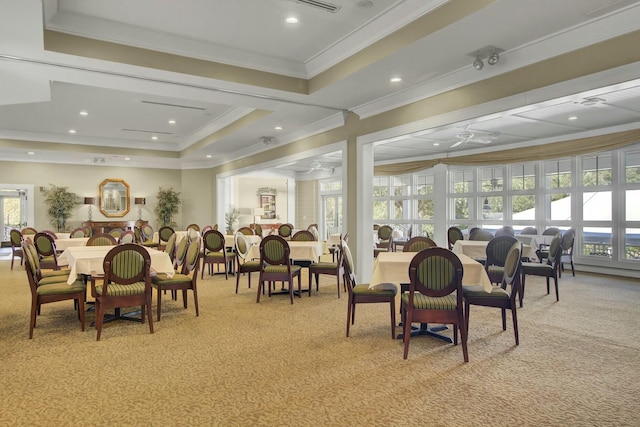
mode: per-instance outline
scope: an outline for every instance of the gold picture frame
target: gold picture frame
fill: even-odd
[[[118,179],[108,178],[101,182],[99,189],[99,210],[105,217],[112,218],[120,218],[125,216],[130,210],[130,188],[127,182],[122,179]]]

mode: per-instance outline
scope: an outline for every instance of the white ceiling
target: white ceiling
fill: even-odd
[[[11,142],[0,143],[0,158],[7,160],[89,164],[105,158],[105,165],[180,168],[208,167],[268,149],[342,124],[344,110],[352,111],[364,118],[448,90],[484,79],[606,39],[640,29],[640,1],[621,0],[501,0],[424,37],[311,94],[307,95],[45,51],[41,45],[43,28],[66,33],[307,79],[311,78],[448,1],[440,0],[327,0],[340,8],[335,14],[291,0],[182,0],[176,3],[153,0],[43,0],[43,9],[38,0],[0,0],[0,28],[11,32],[9,37],[0,29],[0,77],[47,82],[47,100],[40,99],[41,93],[17,90],[0,93],[0,137]],[[640,66],[634,65],[594,78],[573,82],[529,95],[531,102],[525,107],[507,100],[381,133],[375,151],[376,161],[384,163],[435,156],[509,144],[522,145],[545,139],[560,138],[617,126],[638,127],[640,120]],[[320,170],[340,167],[340,156],[333,152],[311,159],[291,161],[283,169],[305,174],[320,162]],[[258,108],[272,113],[208,144],[198,142]],[[471,53],[489,44],[504,49],[499,63],[477,72],[471,65]],[[603,100],[589,107],[582,102],[592,96]],[[294,26],[283,21],[292,14],[300,20]],[[402,76],[402,83],[390,84],[390,76]],[[263,144],[261,136],[273,137],[271,146]],[[453,147],[467,131],[465,143]]]

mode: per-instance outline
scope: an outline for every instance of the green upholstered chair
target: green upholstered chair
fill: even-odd
[[[329,254],[333,255],[332,256],[332,262],[335,262],[335,257],[339,250],[340,243],[328,247]],[[343,235],[341,233],[340,238],[340,242],[344,241],[348,243],[349,235],[348,236],[348,232]]]
[[[403,244],[403,252],[419,252],[422,250],[432,247],[436,247],[438,246],[431,238],[423,236],[417,236],[410,238],[407,242]]]
[[[10,240],[12,251],[11,265],[11,269],[13,269],[14,263],[14,259],[19,256],[20,259],[20,265],[22,265],[24,257],[22,248],[22,244],[24,239],[20,230],[16,229],[12,229],[10,232]]]
[[[350,250],[346,242],[342,240],[341,247],[341,252],[343,261],[344,273],[344,280],[347,288],[348,296],[348,304],[346,330],[346,336],[349,337],[350,333],[350,328],[355,322],[356,304],[384,303],[388,303],[390,307],[391,329],[391,337],[395,340],[395,326],[396,322],[395,315],[395,301],[398,290],[398,286],[393,283],[386,283],[376,284],[373,288],[366,284],[357,284],[355,274],[355,268],[353,258]]]
[[[469,240],[478,241],[489,241],[494,238],[494,235],[490,232],[486,230],[480,229],[479,228],[469,233]]]
[[[162,294],[169,289],[173,293],[181,290],[183,294],[183,305],[186,310],[187,306],[187,291],[191,290],[193,293],[196,316],[199,316],[199,310],[197,288],[197,274],[199,266],[200,248],[201,242],[197,240],[189,242],[181,272],[175,274],[171,277],[164,273],[158,274],[152,278],[152,285],[157,291],[157,320],[161,321]]]
[[[502,328],[506,331],[506,310],[510,310],[512,314],[515,342],[519,346],[519,335],[518,331],[516,299],[520,291],[520,278],[522,247],[522,243],[516,240],[509,249],[504,263],[503,276],[500,282],[501,286],[493,287],[490,293],[484,291],[484,287],[480,285],[467,286],[463,284],[462,291],[465,306],[466,326],[468,331],[469,325],[470,309],[470,305],[500,308],[502,316]]]
[[[102,284],[96,286],[96,281],[92,279],[92,293],[95,297],[96,325],[97,333],[96,340],[100,340],[104,321],[105,309],[141,306],[141,322],[145,323],[145,311],[148,318],[150,333],[153,333],[153,319],[151,311],[152,305],[152,291],[150,273],[150,255],[144,247],[136,244],[124,244],[115,246],[106,255],[103,263],[104,279]]]
[[[119,244],[130,243],[135,243],[135,235],[133,231],[131,230],[126,230],[128,231],[123,231],[118,239],[117,243]]]
[[[146,247],[156,248],[160,243],[153,240],[154,229],[148,224],[145,224],[137,228],[140,232],[136,233],[136,237],[140,239],[139,243]]]
[[[312,232],[307,230],[299,230],[291,237],[291,241],[316,241],[316,240]]]
[[[35,233],[34,240],[33,240],[40,259],[40,268],[45,269],[59,270],[60,268],[58,264],[57,253],[54,239],[49,233],[42,232]]]
[[[120,228],[114,228],[110,230],[109,230],[108,234],[109,234],[112,236],[118,241],[120,237],[124,232],[124,230]]]
[[[236,294],[238,293],[240,276],[242,274],[248,274],[248,288],[251,288],[251,273],[260,272],[260,263],[259,259],[251,260],[247,258],[250,246],[244,234],[237,231],[234,236],[234,244],[235,248],[237,265],[236,270]]]
[[[278,235],[286,239],[287,239],[291,238],[293,230],[293,226],[288,223],[284,223],[286,224],[281,224],[278,229]]]
[[[83,228],[85,236],[83,237],[91,237],[93,234],[93,229],[91,227],[87,226],[83,226],[82,228]]]
[[[158,234],[159,242],[158,249],[163,251],[170,237],[175,234],[175,232],[173,228],[169,226],[164,226],[159,229]]]
[[[45,284],[56,283],[62,281],[66,282],[70,274],[70,270],[66,269],[42,271],[40,267],[40,259],[34,244],[28,239],[24,239],[22,246],[22,251],[25,260],[29,258],[32,271],[37,284]]]
[[[504,226],[495,231],[494,236],[494,237],[507,236],[515,236],[515,230],[510,226]]]
[[[187,236],[184,236],[177,244],[173,253],[169,255],[173,263],[174,268],[176,272],[180,271],[182,264],[184,261],[188,247],[189,242],[190,242]]]
[[[544,261],[548,258],[550,248],[550,244],[541,243],[537,249],[536,254],[541,264]],[[562,232],[559,228],[555,227],[550,227],[543,231],[542,235],[547,236],[553,236],[557,235],[562,237]]]
[[[338,245],[338,249],[336,252],[338,258],[337,262],[324,262],[322,261],[308,264],[308,273],[310,292],[311,292],[312,277],[315,277],[316,291],[319,292],[319,275],[326,275],[335,276],[337,288],[338,298],[340,298],[340,278],[344,277],[345,271],[344,272],[343,254]],[[346,292],[346,283],[344,283],[345,290]]]
[[[506,235],[495,237],[489,241],[486,248],[486,254],[485,269],[489,278],[492,283],[499,284],[503,282],[504,268],[507,256],[513,245],[518,240],[514,237]]]
[[[37,315],[40,315],[42,305],[49,303],[68,300],[74,300],[74,305],[78,310],[78,315],[81,325],[81,330],[85,331],[85,317],[84,304],[86,289],[86,285],[80,280],[75,281],[72,285],[67,284],[66,280],[66,276],[57,276],[56,281],[47,280],[47,284],[37,280],[37,268],[32,262],[33,258],[30,255],[25,258],[25,268],[32,297],[31,302],[30,324],[29,331],[29,338],[33,339],[33,331],[36,326]]]
[[[457,227],[453,226],[449,227],[447,232],[448,246],[450,250],[453,248],[454,243],[458,240],[463,240],[464,238],[462,231]]]
[[[268,282],[267,286],[269,297],[272,294],[271,283],[276,282],[284,282],[288,283],[288,291],[291,303],[293,305],[294,287],[293,279],[297,277],[298,287],[298,297],[301,297],[301,267],[292,264],[290,257],[290,247],[286,240],[281,236],[273,235],[264,238],[260,244],[260,269],[259,284],[257,292],[257,303],[260,303],[260,296],[265,286],[265,282]]]
[[[559,301],[558,277],[559,277],[560,261],[562,253],[561,238],[559,234],[556,234],[551,242],[548,256],[545,263],[540,263],[530,262],[522,263],[522,268],[521,272],[522,280],[522,298],[524,298],[526,275],[531,275],[542,276],[546,278],[547,294],[550,294],[550,278],[554,279],[556,295],[556,300]]]
[[[384,225],[379,227],[377,231],[378,241],[374,248],[374,257],[377,257],[380,252],[389,252],[392,250],[393,240],[393,230],[391,226],[387,225]]]
[[[401,297],[401,309],[404,332],[403,336],[404,344],[404,358],[407,359],[411,334],[411,324],[415,322],[426,323],[453,324],[453,341],[456,346],[458,342],[458,331],[460,331],[464,361],[468,363],[467,336],[467,329],[465,325],[464,311],[462,295],[462,282],[463,268],[460,260],[454,252],[444,248],[434,247],[418,252],[413,258],[409,266],[409,273],[410,283],[409,292],[405,292]]]
[[[200,226],[198,224],[192,223],[193,224],[189,224],[186,228],[186,230],[194,230],[200,232]]]
[[[84,228],[80,227],[78,227],[71,231],[69,238],[81,238],[88,237],[90,236],[85,236],[85,232]]]
[[[172,261],[175,259],[175,253],[177,246],[176,241],[178,236],[174,233],[169,237],[164,246],[163,249],[164,252],[167,253]]]
[[[564,263],[568,262],[570,264],[573,276],[575,276],[575,272],[573,260],[573,252],[575,240],[575,230],[571,228],[563,233],[562,240],[562,251],[560,263],[559,277],[561,277],[562,272],[564,268]]]
[[[86,246],[112,246],[117,245],[117,241],[114,236],[106,233],[99,233],[95,234],[88,239]]]
[[[537,235],[538,233],[538,232],[537,228],[529,226],[524,228],[523,228],[520,234],[527,235]]]
[[[256,235],[258,235],[262,240],[263,235],[263,231],[261,225],[256,223],[254,225],[254,230]]]
[[[240,227],[237,231],[236,229],[236,233],[241,233],[245,235],[253,235],[255,234],[254,230],[249,227]]]
[[[36,234],[37,232],[37,230],[35,228],[31,227],[23,227],[25,228],[21,229],[21,232],[23,236],[32,236]]]
[[[219,231],[215,230],[211,230],[204,234],[203,241],[204,247],[201,278],[204,276],[205,265],[209,265],[209,274],[213,276],[213,266],[217,265],[219,270],[220,265],[224,265],[225,278],[228,279],[229,272],[235,262],[235,254],[232,250],[228,250],[225,246],[225,236]]]

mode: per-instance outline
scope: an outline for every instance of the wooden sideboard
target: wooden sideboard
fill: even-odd
[[[103,233],[107,233],[113,229],[118,228],[125,230],[133,230],[137,226],[145,225],[149,222],[144,220],[140,221],[136,220],[132,221],[124,221],[110,220],[108,221],[86,221],[82,223],[82,227],[90,227],[92,230],[92,234]]]

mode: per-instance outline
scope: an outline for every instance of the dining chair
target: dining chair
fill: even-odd
[[[160,243],[153,240],[154,230],[149,224],[145,224],[136,228],[138,231],[135,236],[139,239],[140,244],[146,247],[157,248]]]
[[[84,237],[91,237],[93,234],[93,229],[89,226],[83,226],[82,228],[84,231]]]
[[[378,241],[374,248],[374,257],[377,257],[380,252],[389,252],[392,250],[393,240],[393,230],[391,226],[387,225],[384,225],[379,227],[377,231]]]
[[[31,227],[25,227],[21,229],[21,232],[23,236],[34,235],[38,232],[35,228]]]
[[[520,233],[520,234],[527,235],[537,235],[538,233],[538,232],[537,228],[529,226],[527,227],[525,227]]]
[[[177,246],[176,242],[177,238],[177,234],[173,233],[166,242],[166,243],[163,248],[163,251],[168,254],[173,263],[173,261],[175,258],[175,253]]]
[[[60,270],[58,263],[57,252],[54,238],[49,234],[45,232],[37,232],[34,237],[34,244],[38,253],[40,261],[40,267],[44,269]]]
[[[183,296],[183,306],[187,310],[187,291],[191,290],[193,293],[196,316],[199,317],[199,311],[197,287],[197,275],[199,266],[200,248],[201,242],[197,240],[189,242],[185,258],[180,272],[175,274],[171,277],[164,273],[160,273],[152,278],[152,285],[157,291],[157,320],[161,321],[162,301],[162,294],[168,290],[174,294],[181,289]]]
[[[342,241],[341,246],[341,250],[344,272],[344,280],[348,294],[348,304],[346,330],[346,336],[349,337],[350,333],[350,328],[355,322],[356,304],[384,303],[388,303],[390,307],[391,329],[391,337],[395,340],[395,326],[396,322],[395,313],[395,302],[398,291],[398,286],[393,283],[380,283],[372,287],[368,284],[357,284],[355,273],[355,267],[352,255],[347,243],[348,242]]]
[[[562,242],[562,251],[560,263],[559,277],[561,277],[562,272],[564,269],[564,263],[568,262],[570,264],[573,276],[575,276],[575,272],[573,258],[573,252],[575,240],[575,230],[572,228],[563,233]]]
[[[344,234],[345,235],[340,234],[339,241],[337,244],[329,246],[328,248],[329,254],[331,254],[332,258],[332,262],[335,262],[335,255],[338,253],[339,249],[340,242],[344,241],[348,243],[349,238],[349,234],[348,232]]]
[[[288,223],[284,223],[286,224],[281,224],[278,228],[277,234],[282,237],[288,240],[291,236],[293,231],[293,226]]]
[[[150,256],[148,251],[143,247],[137,244],[123,244],[110,249],[103,260],[104,279],[102,284],[97,285],[95,280],[91,280],[92,292],[95,296],[96,326],[97,332],[96,341],[100,340],[106,309],[141,306],[141,323],[145,323],[145,311],[148,318],[150,334],[154,332],[153,326],[152,305],[152,291],[150,273]]]
[[[288,283],[288,293],[290,297],[291,304],[293,304],[294,288],[293,279],[297,277],[298,287],[298,297],[301,297],[302,290],[301,285],[301,267],[292,264],[290,257],[290,247],[286,240],[281,236],[275,235],[264,237],[260,244],[260,267],[259,283],[257,291],[257,303],[260,303],[260,296],[265,286],[265,282],[268,282],[268,296],[272,295],[271,282],[279,282]]]
[[[310,290],[308,291],[311,293],[312,276],[315,278],[316,292],[319,292],[319,275],[328,275],[336,277],[336,281],[338,298],[340,298],[340,281],[341,277],[344,277],[345,271],[344,272],[343,254],[338,245],[337,253],[338,257],[337,262],[329,262],[323,261],[311,263],[308,266],[308,281]],[[346,283],[344,283],[345,290],[346,292]]]
[[[320,241],[320,234],[317,227],[315,225],[311,225],[308,230],[309,231],[311,232],[313,236],[315,241]]]
[[[123,232],[122,233],[118,239],[118,244],[131,243],[135,243],[135,235],[133,231],[132,230],[128,230]]]
[[[236,260],[237,264],[236,271],[236,294],[238,293],[240,277],[241,274],[247,274],[248,278],[248,287],[250,290],[251,284],[251,273],[258,272],[259,274],[261,265],[259,260],[248,259],[248,254],[251,246],[248,242],[244,234],[237,231],[234,236],[234,244],[236,255]]]
[[[458,344],[458,329],[461,337],[464,361],[468,363],[467,336],[467,329],[465,325],[464,311],[462,295],[462,282],[463,268],[460,260],[454,252],[444,248],[434,247],[418,252],[411,261],[409,267],[409,275],[410,281],[409,292],[402,293],[401,300],[402,321],[404,329],[403,337],[404,343],[404,360],[408,355],[409,345],[411,338],[411,324],[415,322],[426,323],[453,324],[453,344]]]
[[[172,257],[170,253],[170,255],[174,268],[176,272],[180,271],[183,262],[186,256],[187,249],[190,242],[188,237],[184,236],[177,244],[174,252]]]
[[[299,230],[291,237],[291,241],[316,241],[315,237],[311,231],[305,230]]]
[[[124,233],[124,230],[120,228],[113,228],[107,233],[109,234],[115,238],[117,240],[119,240],[120,236]]]
[[[516,345],[519,345],[519,334],[518,330],[516,301],[517,295],[521,292],[520,285],[520,277],[522,250],[522,243],[516,240],[509,249],[506,257],[503,272],[503,276],[500,282],[500,286],[492,287],[491,292],[486,292],[482,285],[462,285],[462,291],[465,308],[465,321],[468,335],[470,312],[470,305],[500,308],[502,316],[502,328],[506,331],[506,310],[511,310]],[[509,291],[506,287],[510,287]]]
[[[95,234],[88,239],[86,246],[112,246],[117,245],[117,241],[114,236],[106,233],[99,233]]]
[[[235,262],[235,254],[232,250],[228,250],[225,245],[225,237],[220,231],[214,230],[209,230],[203,237],[203,242],[204,246],[203,250],[201,280],[204,275],[205,265],[209,265],[209,274],[213,276],[213,266],[217,264],[219,272],[220,265],[224,265],[225,278],[228,279],[229,272]]]
[[[213,226],[209,225],[207,225],[203,227],[201,231],[201,232],[203,236],[205,232],[210,230],[213,229]]]
[[[540,263],[544,262],[548,257],[550,248],[550,244],[544,243],[544,242],[539,244],[537,249],[536,254]],[[562,232],[559,228],[555,227],[551,227],[543,231],[542,236],[554,236],[558,235],[558,236],[562,237]]]
[[[488,242],[486,249],[485,269],[489,278],[492,283],[499,284],[503,281],[505,263],[508,255],[514,243],[518,241],[515,237],[507,235],[495,237]]]
[[[85,231],[84,228],[80,227],[78,227],[71,231],[69,238],[79,238],[90,237],[85,235]]]
[[[521,273],[522,279],[521,283],[522,289],[522,298],[524,298],[526,275],[531,275],[542,276],[546,278],[547,294],[550,294],[550,278],[554,279],[556,295],[556,301],[559,301],[558,276],[559,278],[560,261],[562,253],[561,238],[557,233],[553,238],[551,242],[548,256],[545,263],[527,262],[522,262]]]
[[[84,306],[86,287],[82,280],[76,280],[73,284],[69,285],[66,280],[66,276],[58,276],[56,281],[48,280],[46,284],[37,280],[37,266],[33,263],[33,259],[30,255],[25,257],[25,268],[31,293],[31,306],[30,315],[29,338],[33,339],[33,332],[36,326],[37,317],[41,312],[41,306],[44,304],[68,300],[74,300],[74,308],[77,308],[82,331],[85,331],[85,313]]]
[[[14,259],[19,256],[20,259],[20,265],[23,265],[24,255],[23,256],[22,244],[24,240],[22,233],[17,229],[11,229],[10,232],[10,241],[12,250],[11,267],[12,271],[14,264]]]
[[[407,241],[403,246],[403,252],[419,252],[422,250],[432,247],[436,247],[438,246],[431,238],[423,236],[414,236]]]
[[[254,226],[255,234],[259,236],[261,240],[263,237],[263,230],[260,224],[255,223]]]
[[[255,234],[254,230],[249,227],[240,227],[237,231],[236,229],[236,233],[239,232],[245,235],[253,235]]]
[[[474,241],[489,241],[494,238],[493,234],[490,232],[486,230],[480,229],[479,228],[469,233],[469,240]]]
[[[192,229],[199,232],[200,230],[200,228],[198,224],[192,223],[193,224],[189,224],[186,228],[186,230],[188,230]]]
[[[167,243],[170,237],[175,234],[175,232],[173,228],[169,226],[162,226],[158,231],[158,250],[163,250]]]
[[[515,230],[510,226],[504,226],[500,228],[494,233],[494,237],[505,236],[515,236]]]
[[[62,281],[67,281],[70,274],[70,269],[48,270],[43,271],[40,266],[40,261],[38,252],[33,242],[28,239],[24,239],[22,245],[22,252],[25,260],[29,259],[31,263],[31,267],[36,281],[38,285],[56,283]]]

